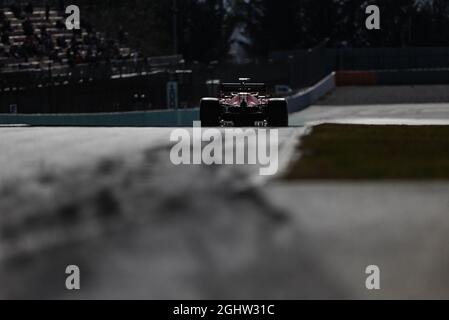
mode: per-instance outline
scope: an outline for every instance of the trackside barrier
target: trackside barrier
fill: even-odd
[[[175,126],[192,126],[193,121],[199,118],[199,109],[190,109],[177,111],[171,110],[158,111],[138,112],[110,113],[76,114],[0,114],[0,125],[9,125],[14,124],[18,125],[43,126],[84,126],[109,127],[114,126],[121,127],[148,127],[152,126],[156,127]]]
[[[153,111],[139,112],[95,113],[73,114],[0,114],[0,125],[19,125],[42,126],[71,126],[122,127],[162,127],[185,126],[192,126],[193,122],[199,120],[199,109],[187,109],[178,111],[172,110]],[[335,73],[333,72],[314,86],[293,96],[287,98],[289,113],[298,112],[308,107],[325,95],[335,89]]]
[[[365,86],[388,85],[421,85],[444,84],[449,84],[449,69],[440,68],[442,69],[422,69],[384,70],[362,71],[336,71],[336,86]]]
[[[298,112],[308,107],[313,104],[327,94],[335,89],[336,85],[335,72],[332,72],[331,74],[312,87],[311,87],[304,91],[292,96],[287,98],[288,108],[289,113]]]
[[[378,77],[376,71],[336,71],[336,85],[339,86],[363,85],[370,86],[375,86],[378,81]]]

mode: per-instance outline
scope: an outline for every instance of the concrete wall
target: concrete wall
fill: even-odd
[[[0,125],[16,124],[20,124],[36,126],[92,126],[103,127],[113,126],[142,127],[153,126],[157,127],[174,126],[191,126],[193,121],[199,119],[199,113],[198,109],[190,109],[177,111],[169,110],[164,111],[142,112],[106,113],[82,114],[37,114],[31,115],[15,114],[6,114],[0,115]]]
[[[153,126],[157,127],[186,126],[192,126],[192,122],[199,119],[199,109],[178,110],[178,111],[171,110],[138,112],[96,113],[72,114],[0,114],[0,125],[9,125],[14,124],[18,125],[45,126],[123,126],[130,127]],[[310,106],[327,94],[336,88],[335,73],[332,73],[315,85],[290,97],[287,98],[289,113],[298,112]]]
[[[414,105],[419,104],[442,104],[437,108],[448,109],[443,103],[449,103],[449,85],[406,85],[390,86],[349,86],[339,87],[330,95],[318,103],[320,105],[340,106],[355,105],[373,105],[371,106],[386,104],[410,104]],[[427,112],[425,106],[420,112],[423,116]]]
[[[410,70],[385,70],[363,71],[336,71],[336,82],[337,86],[366,86],[389,85],[424,85],[449,84],[449,69],[414,69]]]
[[[449,68],[449,47],[412,47],[390,48],[385,47],[383,48],[342,48],[336,49],[324,48],[309,50],[297,50],[273,52],[270,57],[277,61],[287,61],[292,60],[302,66],[302,70],[312,67],[312,71],[316,73],[325,66],[329,70],[396,70],[419,69]],[[316,56],[316,60],[305,57]]]
[[[309,88],[304,91],[302,91],[295,95],[287,98],[289,113],[298,112],[308,107],[316,102],[324,96],[334,90],[336,86],[336,82],[335,73],[333,72],[318,83],[312,87]]]

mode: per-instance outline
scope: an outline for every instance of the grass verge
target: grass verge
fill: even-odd
[[[306,179],[359,180],[372,179],[376,180],[387,179],[449,179],[449,126],[404,126],[388,125],[388,126],[325,124],[313,127],[312,133],[304,137],[299,145],[300,159],[291,165],[285,177],[288,180]]]

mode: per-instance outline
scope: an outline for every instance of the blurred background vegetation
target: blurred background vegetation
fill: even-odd
[[[444,31],[449,29],[449,0],[375,0],[371,1],[349,0],[175,0],[129,0],[125,1],[107,0],[78,0],[80,4],[88,9],[81,13],[110,33],[118,33],[120,26],[128,33],[129,41],[146,55],[159,55],[170,54],[175,51],[173,38],[175,12],[177,17],[176,32],[178,46],[177,51],[189,60],[208,61],[229,59],[230,48],[236,43],[242,46],[252,57],[265,56],[271,51],[310,48],[322,45],[329,47],[393,47],[416,46],[448,46],[449,40]],[[365,29],[365,7],[371,4],[379,5],[381,12],[381,31],[369,31]]]

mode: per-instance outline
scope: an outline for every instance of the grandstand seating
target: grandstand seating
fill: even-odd
[[[32,14],[22,12],[19,18],[13,12],[11,8],[0,8],[0,71],[27,70],[45,69],[49,67],[65,67],[85,63],[93,63],[117,59],[133,58],[138,54],[114,39],[107,39],[103,33],[93,30],[86,21],[86,28],[83,21],[81,25],[82,29],[78,31],[70,31],[65,28],[65,14],[51,7],[48,13],[48,18],[45,8],[41,7],[34,8]],[[32,35],[26,35],[24,24],[31,24],[33,30]],[[10,27],[5,27],[5,20]]]

